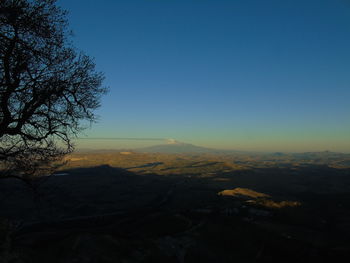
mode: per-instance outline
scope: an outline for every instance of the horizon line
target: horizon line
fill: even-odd
[[[82,140],[136,140],[153,141],[163,141],[170,140],[167,138],[133,138],[127,137],[129,138],[115,137],[79,137],[75,139]]]

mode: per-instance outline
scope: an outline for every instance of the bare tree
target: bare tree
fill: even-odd
[[[67,28],[66,12],[56,5],[56,0],[0,0],[0,166],[1,173],[0,177],[15,176],[22,179],[45,172],[53,167],[52,164],[74,149],[71,139],[83,129],[83,123],[95,121],[94,111],[99,105],[101,95],[105,93],[106,89],[102,87],[103,75],[95,70],[95,65],[91,58],[76,51],[69,39],[71,35]]]

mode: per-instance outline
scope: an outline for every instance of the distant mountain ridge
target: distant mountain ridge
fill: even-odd
[[[276,158],[284,158],[288,157],[300,159],[325,158],[338,158],[350,155],[350,153],[345,153],[328,151],[302,152],[269,152],[242,150],[218,149],[199,146],[188,143],[180,142],[174,139],[167,139],[166,143],[162,144],[138,148],[126,148],[104,149],[97,149],[79,148],[75,151],[78,153],[103,153],[123,152],[155,153],[175,154],[188,153],[194,153],[199,154],[203,153],[220,154],[232,154],[265,155],[269,155]]]
[[[179,142],[171,139],[172,140],[169,140],[167,144],[162,144],[136,149],[135,150],[139,152],[156,153],[213,153],[217,152],[217,150],[209,148],[198,146],[192,144]]]

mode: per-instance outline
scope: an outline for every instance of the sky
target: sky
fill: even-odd
[[[100,119],[80,136],[91,138],[169,138],[206,147],[241,150],[298,152],[329,150],[350,153],[350,1],[346,0],[255,0],[119,0],[58,0],[58,5],[69,11],[68,19],[74,35],[73,42],[77,48],[94,58],[97,69],[105,74],[105,85],[109,87],[109,93],[102,98],[100,109],[96,112]],[[77,145],[81,147],[136,147],[142,144],[159,144],[159,141],[109,140],[78,140]]]

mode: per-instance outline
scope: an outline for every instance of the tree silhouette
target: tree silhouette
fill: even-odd
[[[105,93],[106,89],[102,87],[103,75],[95,70],[95,65],[91,58],[76,51],[69,39],[71,35],[67,28],[66,12],[56,5],[56,0],[0,0],[0,163],[2,172],[0,176],[15,176],[22,179],[39,173],[45,172],[52,167],[52,163],[58,160],[73,150],[72,138],[83,129],[82,123],[95,121],[94,111],[99,105],[101,95]]]

